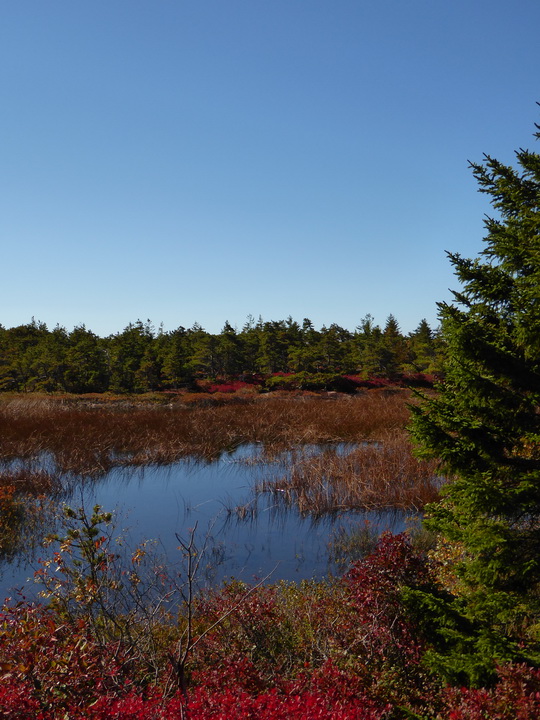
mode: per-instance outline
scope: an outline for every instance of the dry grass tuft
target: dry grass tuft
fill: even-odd
[[[407,435],[402,431],[389,433],[377,442],[361,444],[346,454],[338,454],[334,448],[329,448],[316,455],[301,455],[292,461],[286,473],[277,479],[266,480],[258,487],[258,491],[271,493],[277,502],[296,507],[300,513],[316,516],[339,511],[356,510],[382,510],[388,508],[412,510],[420,510],[426,504],[437,500],[440,483],[435,462],[418,461],[413,455]]]

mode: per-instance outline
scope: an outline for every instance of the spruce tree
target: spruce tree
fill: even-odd
[[[485,246],[478,259],[471,260],[449,252],[449,257],[463,289],[454,293],[454,303],[439,303],[442,335],[447,344],[444,378],[435,397],[425,398],[413,411],[412,433],[423,455],[440,458],[442,471],[450,478],[440,502],[429,509],[426,525],[437,533],[453,554],[454,579],[442,592],[415,596],[432,631],[431,662],[447,680],[477,684],[485,682],[496,663],[518,660],[540,665],[540,170],[540,154],[520,149],[516,154],[517,170],[486,155],[482,164],[470,164],[482,192],[489,194],[496,213],[485,220]]]

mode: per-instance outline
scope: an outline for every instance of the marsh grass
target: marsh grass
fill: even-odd
[[[22,547],[29,556],[38,545],[42,537],[54,522],[55,512],[54,498],[63,490],[58,478],[45,471],[25,468],[0,471],[0,559],[6,558],[12,559]]]
[[[288,454],[287,467],[281,477],[268,479],[256,491],[274,493],[278,502],[296,506],[301,513],[318,515],[339,510],[395,508],[420,508],[437,497],[437,485],[435,464],[421,462],[413,457],[408,437],[404,429],[409,417],[410,394],[404,390],[374,390],[351,396],[303,396],[275,393],[263,396],[205,400],[200,403],[175,401],[168,404],[116,399],[108,402],[78,401],[68,398],[11,396],[0,400],[0,461],[7,463],[15,459],[29,467],[47,456],[52,476],[99,477],[113,468],[170,464],[183,459],[212,460],[245,444],[255,444],[262,452],[242,460],[247,463],[279,461],[280,454]],[[350,443],[355,448],[345,454],[336,453],[335,444]],[[313,445],[322,446],[322,453],[302,453],[301,448]],[[253,507],[237,509],[237,515],[252,516]],[[28,487],[46,478],[27,475]]]
[[[270,493],[276,502],[295,507],[303,515],[318,516],[339,511],[362,510],[382,510],[389,508],[408,510],[421,510],[424,505],[437,499],[441,480],[438,476],[435,462],[421,461],[414,457],[406,432],[397,430],[380,435],[377,442],[362,442],[346,453],[339,453],[335,447],[329,447],[318,453],[301,454],[293,458],[285,473],[278,477],[265,479],[256,488],[257,493]]]
[[[329,560],[341,573],[354,563],[365,558],[375,551],[380,540],[382,530],[392,532],[393,521],[396,520],[405,525],[407,536],[412,548],[422,557],[426,557],[437,548],[437,537],[423,526],[421,516],[415,513],[403,519],[403,513],[399,511],[390,511],[373,518],[371,514],[358,517],[353,516],[348,518],[347,522],[339,524],[331,533],[328,542],[328,554]]]
[[[0,461],[16,458],[32,459],[48,452],[60,472],[97,475],[117,466],[127,465],[166,464],[188,457],[210,460],[227,450],[232,450],[245,443],[262,443],[266,448],[283,449],[307,443],[357,442],[363,439],[377,439],[383,434],[403,427],[408,418],[407,400],[409,396],[403,392],[367,392],[359,396],[338,398],[265,396],[201,405],[174,403],[165,406],[132,403],[96,404],[72,403],[52,398],[28,399],[19,396],[0,402]]]
[[[369,518],[362,521],[358,521],[349,525],[340,525],[332,532],[328,544],[328,548],[329,560],[342,570],[348,567],[354,562],[361,560],[375,550],[380,536],[380,531],[378,527],[369,521]]]

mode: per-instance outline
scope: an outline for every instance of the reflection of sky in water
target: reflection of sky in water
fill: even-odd
[[[186,540],[190,529],[196,525],[199,547],[208,535],[209,559],[214,580],[233,577],[249,582],[272,573],[270,580],[298,580],[322,577],[332,570],[328,558],[328,540],[342,524],[350,530],[352,513],[342,513],[315,521],[308,517],[302,518],[296,511],[277,507],[273,498],[268,495],[254,496],[252,490],[259,479],[281,475],[279,463],[243,462],[255,453],[253,447],[244,447],[211,463],[183,461],[170,466],[116,469],[97,481],[78,485],[66,502],[73,507],[84,505],[90,513],[94,504],[100,504],[104,510],[115,512],[115,522],[118,532],[127,536],[129,546],[133,548],[144,539],[159,539],[161,548],[172,563],[179,562],[178,542],[174,533]],[[34,565],[15,564],[5,567],[0,580],[1,600],[12,586],[20,587],[33,573]],[[366,516],[374,529],[399,531],[403,529],[403,518],[393,513],[356,515],[363,526]],[[238,506],[247,508],[242,520],[235,511]]]

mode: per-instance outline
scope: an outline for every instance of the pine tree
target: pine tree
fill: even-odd
[[[421,321],[415,331],[409,334],[407,341],[408,357],[408,362],[405,367],[408,372],[421,373],[432,373],[437,371],[438,356],[436,335],[430,327],[425,317]]]
[[[477,260],[464,259],[458,254],[448,254],[463,289],[454,293],[455,303],[439,305],[442,335],[448,344],[444,379],[435,398],[426,398],[413,412],[412,432],[425,456],[439,457],[443,471],[451,478],[440,503],[430,508],[426,526],[438,532],[454,555],[455,581],[446,596],[416,597],[430,613],[435,651],[431,654],[432,663],[447,679],[476,684],[484,682],[496,662],[519,661],[540,665],[540,173],[540,155],[522,149],[516,153],[518,170],[485,155],[483,164],[470,164],[482,192],[489,194],[498,217],[486,219],[485,247]]]
[[[218,376],[226,377],[230,377],[242,372],[244,363],[242,353],[241,341],[235,329],[226,321],[224,326],[220,334],[216,340],[216,363]]]
[[[387,319],[384,327],[380,352],[380,362],[385,374],[391,378],[397,378],[400,374],[406,359],[406,346],[397,321],[394,315],[390,314]]]

